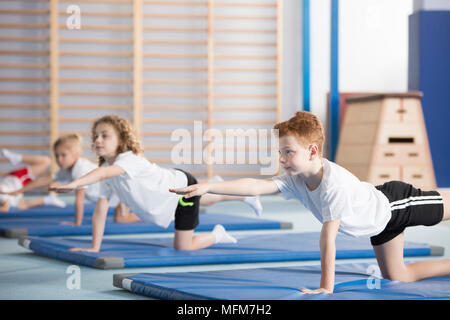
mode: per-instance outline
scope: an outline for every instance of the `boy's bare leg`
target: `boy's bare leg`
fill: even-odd
[[[38,198],[36,199],[31,199],[26,201],[22,199],[18,204],[18,208],[22,210],[24,210],[38,206],[44,205],[44,198]]]
[[[200,199],[200,205],[205,206],[210,206],[218,202],[223,201],[244,201],[246,197],[240,196],[219,195],[213,194],[204,194]],[[209,182],[210,181],[204,180],[199,180],[198,183],[200,184]],[[221,177],[220,180],[216,180],[218,181],[222,181]]]
[[[450,192],[440,192],[441,195],[443,199],[444,205],[444,213],[442,221],[449,220],[450,218]]]
[[[221,195],[211,194],[205,194],[201,196],[200,201],[200,205],[205,206],[210,206],[218,202],[223,201],[244,201],[246,197],[238,196]]]
[[[34,176],[35,177],[39,176],[47,170],[51,163],[51,159],[49,157],[45,156],[33,156],[23,155],[22,158],[22,162],[29,165],[30,170],[30,174]]]
[[[404,239],[404,233],[402,233],[393,239],[381,245],[373,246],[379,267],[384,278],[391,280],[406,282],[412,282],[431,277],[443,276],[450,275],[450,259],[436,260],[428,260],[405,265],[403,257]]]
[[[210,206],[218,202],[223,201],[242,201],[250,205],[257,215],[257,216],[261,216],[263,208],[261,204],[258,196],[256,197],[247,197],[237,196],[221,195],[211,194],[207,193],[207,194],[202,195],[200,199],[200,205],[205,206]]]
[[[250,205],[257,215],[257,216],[261,216],[263,209],[258,196],[251,196],[249,197],[241,196],[219,195],[213,194],[203,194],[200,200],[200,205],[205,206],[210,206],[218,202],[223,201],[242,201]],[[224,181],[220,176],[216,176],[211,179],[207,181],[205,180],[199,180],[198,183],[200,184],[214,181],[219,182]]]

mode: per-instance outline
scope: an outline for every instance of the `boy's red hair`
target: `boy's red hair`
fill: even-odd
[[[324,141],[324,132],[323,127],[318,117],[310,112],[302,111],[297,111],[295,116],[288,120],[277,124],[273,128],[277,129],[280,137],[289,135],[296,136],[303,147],[307,148],[309,144],[316,144],[318,147],[320,156],[322,156],[323,147]]]

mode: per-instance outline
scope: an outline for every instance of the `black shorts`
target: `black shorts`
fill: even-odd
[[[183,205],[179,202],[175,212],[175,230],[194,230],[199,223],[199,210],[200,196],[196,196],[194,197],[186,199],[182,198],[181,202],[187,203],[187,205]],[[187,177],[188,182],[187,186],[199,183],[193,175],[180,169],[175,169],[184,173]]]
[[[392,215],[390,220],[383,231],[377,235],[370,238],[372,245],[380,245],[391,240],[403,232],[406,227],[419,225],[432,226],[442,221],[444,210],[443,203],[443,199],[437,191],[423,191],[409,184],[399,181],[390,181],[380,186],[376,186],[388,199],[391,206],[391,211]]]

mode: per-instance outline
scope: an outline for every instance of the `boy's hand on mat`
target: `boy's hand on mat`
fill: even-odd
[[[180,195],[185,195],[184,197],[185,199],[190,198],[196,196],[200,196],[209,192],[209,187],[207,183],[203,183],[201,184],[196,184],[188,186],[183,188],[173,189],[169,189],[169,191]]]
[[[89,252],[99,252],[99,249],[93,248],[72,248],[68,250],[71,252],[82,252],[80,251]]]
[[[74,184],[70,183],[66,185],[53,185],[48,188],[49,191],[54,191],[60,193],[66,193],[74,190],[78,187]]]
[[[302,289],[301,292],[305,294],[312,294],[325,293],[329,294],[333,293],[333,291],[325,288],[320,288],[312,290],[310,289]]]

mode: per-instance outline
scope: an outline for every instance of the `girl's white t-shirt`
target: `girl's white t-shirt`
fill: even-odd
[[[286,175],[274,177],[273,180],[277,185],[282,195],[285,199],[296,198],[322,223],[339,219],[341,220],[339,230],[341,232],[355,237],[362,236],[373,236],[379,234],[385,228],[391,217],[391,212],[389,202],[386,196],[372,185],[366,182],[362,182],[350,172],[344,168],[323,158],[323,176],[320,184],[315,190],[310,191],[303,180],[299,175]]]
[[[61,169],[57,172],[53,174],[53,179],[61,183],[68,183],[85,175],[94,169],[98,168],[97,164],[96,164],[85,158],[79,157],[73,166],[69,169]],[[82,187],[80,187],[85,189],[85,197],[89,200],[95,202],[99,199],[100,195],[100,183],[96,183]],[[113,196],[108,204],[111,206],[117,206],[119,202],[117,196]]]
[[[129,151],[119,154],[113,164],[118,166],[124,170],[124,174],[104,180],[100,182],[100,197],[109,199],[113,193],[117,195],[121,202],[128,206],[130,210],[145,222],[152,223],[165,228],[173,221],[175,212],[180,196],[174,193],[169,192],[169,188],[179,188],[187,186],[187,178],[185,174],[179,170],[163,168],[149,161],[143,157]],[[103,166],[108,166],[106,162]]]

